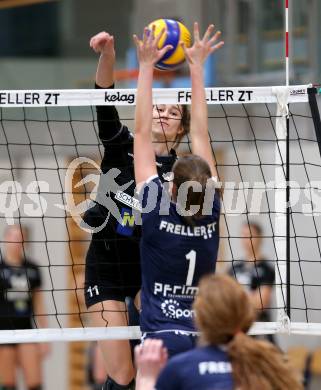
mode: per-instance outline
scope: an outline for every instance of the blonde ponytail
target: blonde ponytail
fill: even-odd
[[[196,323],[202,334],[203,342],[212,345],[225,345],[232,365],[232,372],[236,390],[304,390],[302,385],[292,370],[286,358],[276,346],[269,342],[254,339],[246,334],[255,319],[255,311],[248,294],[240,284],[227,275],[209,275],[202,279],[199,285],[199,292],[195,300],[194,305],[196,316]]]
[[[243,333],[237,333],[228,345],[227,352],[232,364],[232,371],[236,389],[245,390],[302,390],[303,388],[287,360],[285,355],[280,352],[274,344],[261,340],[257,340]]]

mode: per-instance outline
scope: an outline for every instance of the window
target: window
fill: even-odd
[[[51,56],[57,54],[59,42],[58,35],[58,2],[49,2],[25,7],[1,8],[1,2],[5,3],[8,1],[0,0],[0,24],[2,32],[2,38],[0,42],[0,56]]]
[[[262,13],[262,26],[263,32],[273,32],[280,31],[280,32],[284,30],[284,15],[285,9],[284,4],[284,0],[265,0],[261,1]]]

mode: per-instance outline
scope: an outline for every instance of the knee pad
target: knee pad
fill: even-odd
[[[129,384],[125,385],[121,385],[115,382],[112,378],[108,377],[105,383],[102,388],[102,390],[134,390],[135,388],[135,380],[133,379]]]
[[[29,387],[28,390],[42,390],[42,385],[37,385],[39,386]]]
[[[0,389],[3,390],[16,390],[16,386],[10,386],[0,385],[1,386]]]

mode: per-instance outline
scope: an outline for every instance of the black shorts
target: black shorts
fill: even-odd
[[[10,317],[6,316],[2,316],[0,312],[0,330],[8,330],[27,329],[31,329],[33,328],[32,324],[33,320],[30,316],[24,317],[16,316],[15,318],[14,316]]]
[[[87,308],[96,303],[108,300],[125,301],[126,296],[134,298],[140,289],[141,285],[141,277],[139,239],[126,237],[119,235],[113,235],[106,238],[102,232],[93,234],[92,240],[86,256],[85,281],[84,291],[86,304]]]

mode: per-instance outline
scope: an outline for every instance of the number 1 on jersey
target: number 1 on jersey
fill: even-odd
[[[190,252],[185,255],[186,259],[189,260],[189,265],[187,277],[186,282],[187,287],[192,285],[195,269],[196,259],[196,252],[195,250],[191,250]]]

